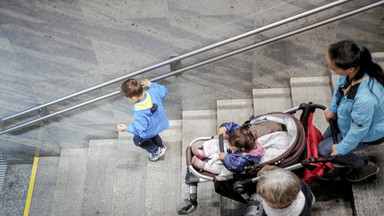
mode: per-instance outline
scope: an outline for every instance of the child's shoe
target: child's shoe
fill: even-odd
[[[148,156],[149,160],[152,161],[157,161],[159,159],[159,155],[158,155],[155,153],[149,153]]]
[[[206,162],[203,161],[198,158],[199,157],[193,156],[192,160],[192,164],[193,166],[201,171],[204,170],[204,169]]]
[[[165,153],[167,149],[168,148],[164,145],[163,147],[159,147],[160,149],[159,157],[165,156],[164,155]]]
[[[191,149],[194,155],[200,159],[202,159],[206,158],[206,156],[203,150],[197,148],[197,147],[193,145],[192,144]]]

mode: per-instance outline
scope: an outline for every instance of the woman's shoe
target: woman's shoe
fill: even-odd
[[[193,145],[192,144],[191,149],[194,155],[200,159],[205,159],[206,157],[206,156],[203,150],[200,149]]]
[[[193,166],[201,171],[203,171],[205,166],[206,162],[203,161],[198,158],[199,157],[193,156],[192,160],[192,164]]]
[[[358,169],[356,169],[346,174],[346,180],[353,182],[358,182],[363,180],[369,177],[378,173],[380,169],[379,168],[376,164],[370,161],[367,161],[367,162],[362,168]]]

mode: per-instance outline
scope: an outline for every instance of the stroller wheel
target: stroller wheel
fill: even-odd
[[[178,214],[181,215],[186,215],[191,213],[196,210],[197,206],[197,202],[195,203],[193,203],[189,200],[187,199],[182,202],[183,203],[178,204],[177,209]]]

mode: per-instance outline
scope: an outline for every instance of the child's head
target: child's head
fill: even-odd
[[[286,208],[290,205],[296,200],[297,196],[301,189],[301,185],[299,179],[295,174],[288,170],[283,169],[275,166],[266,166],[258,172],[259,179],[257,185],[257,193],[270,207],[280,209]]]
[[[254,143],[255,139],[251,132],[248,129],[244,128],[240,128],[240,129],[232,131],[229,135],[228,140],[229,144],[229,148],[233,151],[249,152],[250,150],[254,149]]]
[[[136,99],[142,96],[144,91],[142,86],[139,80],[135,79],[132,78],[125,81],[123,83],[120,88],[120,92],[122,96],[134,102],[137,102],[133,99],[137,98]]]

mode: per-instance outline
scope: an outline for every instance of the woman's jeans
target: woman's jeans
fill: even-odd
[[[162,140],[159,135],[156,135],[156,136],[152,138],[144,139],[137,135],[134,135],[133,140],[135,145],[140,147],[146,150],[147,152],[152,153],[156,153],[156,152],[158,148],[159,147],[163,148],[164,146],[162,142]]]
[[[352,153],[352,151],[357,151],[365,149],[370,147],[370,145],[365,145],[367,144],[359,143],[356,148],[347,154],[345,155],[341,155],[337,156],[334,160],[335,163],[338,163],[353,168],[360,168],[364,166],[365,164],[365,160]],[[319,143],[318,147],[319,155],[325,158],[331,157],[330,156],[332,152],[332,145],[334,144],[330,127],[329,126],[323,135],[323,140]],[[341,133],[337,134],[337,138],[338,142],[341,141]]]

